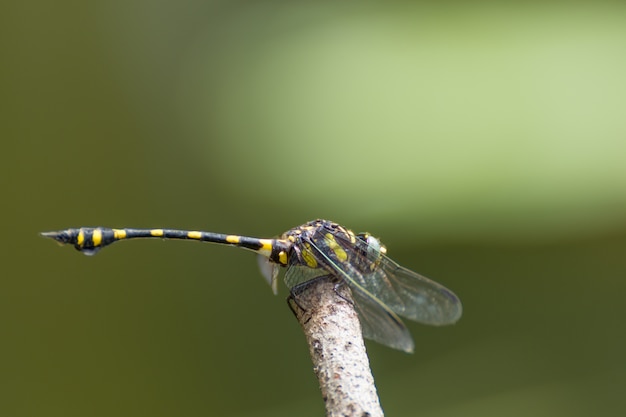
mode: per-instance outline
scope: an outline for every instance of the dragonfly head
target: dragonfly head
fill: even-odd
[[[385,246],[381,243],[379,239],[373,236],[368,233],[360,233],[356,235],[356,237],[366,243],[366,255],[368,259],[372,262],[372,268],[378,265],[379,262],[383,255],[385,255],[387,250]]]

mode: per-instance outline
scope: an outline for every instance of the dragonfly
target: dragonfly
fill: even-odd
[[[438,326],[452,324],[459,320],[462,314],[462,304],[458,297],[446,287],[400,265],[387,256],[387,250],[380,240],[368,233],[356,233],[332,221],[317,219],[286,231],[280,237],[267,239],[202,231],[167,229],[147,229],[91,227],[72,228],[53,232],[43,232],[43,236],[51,238],[62,244],[70,244],[85,255],[94,255],[102,248],[120,240],[151,238],[193,240],[239,247],[258,253],[261,271],[276,295],[280,267],[285,267],[284,281],[293,296],[299,289],[317,279],[326,278],[332,279],[338,285],[347,285],[351,291],[354,307],[358,314],[364,337],[389,347],[409,353],[414,351],[415,345],[410,333],[400,317],[424,324]]]

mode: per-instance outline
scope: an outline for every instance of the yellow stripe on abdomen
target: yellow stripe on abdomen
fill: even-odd
[[[272,251],[273,241],[272,239],[259,239],[260,244],[263,245],[259,248],[257,252],[262,255],[269,257],[270,256]]]
[[[191,231],[187,233],[187,237],[190,239],[201,239],[202,237],[202,233],[198,231]]]
[[[100,229],[94,229],[92,233],[92,242],[94,247],[99,247],[102,243],[102,230]]]
[[[228,235],[225,240],[229,243],[233,244],[237,244],[240,243],[241,237],[237,235]]]
[[[79,231],[77,238],[76,244],[80,247],[82,248],[84,244],[85,238],[85,234],[82,228]]]
[[[113,229],[114,237],[115,240],[121,240],[126,238],[127,234],[126,230],[122,229]]]

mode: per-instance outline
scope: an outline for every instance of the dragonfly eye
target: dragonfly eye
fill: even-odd
[[[367,244],[366,254],[367,258],[373,262],[377,263],[380,259],[381,255],[386,253],[386,247],[376,238],[367,233],[361,233],[355,236]]]

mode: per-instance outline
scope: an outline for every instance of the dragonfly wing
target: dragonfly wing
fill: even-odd
[[[443,325],[455,323],[462,316],[462,305],[459,299],[454,293],[443,286],[425,277],[399,265],[390,259],[383,255],[377,269],[365,278],[365,288],[374,287],[378,290],[377,296],[395,312],[402,316],[415,321],[431,325]]]
[[[334,243],[319,234],[309,242],[312,251],[330,273],[349,286],[353,296],[355,308],[358,313],[364,337],[390,347],[408,352],[414,352],[414,343],[412,337],[402,321],[388,306],[361,284],[361,274],[348,262],[338,260],[329,252],[324,250],[322,246],[330,246]]]
[[[411,320],[431,325],[443,325],[455,323],[462,316],[462,305],[459,299],[454,293],[443,286],[427,278],[397,264],[382,253],[372,256],[372,248],[364,241],[360,239],[349,241],[343,236],[336,236],[344,248],[351,245],[354,249],[350,253],[350,266],[356,273],[347,272],[366,291],[374,296],[396,313]]]
[[[364,337],[389,347],[411,353],[414,351],[414,342],[408,330],[399,317],[389,309],[380,304],[378,300],[374,299],[367,293],[362,291],[357,287],[350,286],[354,301],[354,305],[358,315]]]
[[[328,275],[328,271],[321,268],[311,268],[307,266],[295,264],[293,264],[288,267],[284,277],[284,281],[287,287],[291,289],[299,285],[324,275]]]
[[[279,268],[278,264],[271,262],[266,256],[258,254],[257,259],[258,265],[261,273],[271,287],[275,296],[278,292],[277,286],[278,282],[277,278],[279,272]]]

